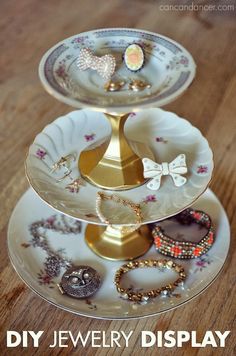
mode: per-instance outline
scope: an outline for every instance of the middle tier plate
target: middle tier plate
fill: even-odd
[[[142,158],[147,157],[153,159],[158,163],[165,162],[171,162],[178,154],[185,153],[188,171],[186,184],[179,188],[175,187],[170,176],[162,177],[161,186],[158,191],[149,190],[146,183],[135,188],[119,192],[106,190],[107,195],[113,193],[123,198],[131,200],[136,203],[140,203],[142,208],[143,223],[149,223],[164,219],[176,214],[191,205],[207,188],[211,179],[213,167],[213,155],[208,143],[199,130],[190,124],[187,120],[180,118],[176,114],[159,109],[148,109],[135,114],[131,114],[125,126],[125,133],[130,144],[137,155]],[[111,129],[104,114],[87,110],[78,110],[58,118],[53,122],[44,128],[42,132],[38,134],[30,148],[26,161],[26,173],[31,186],[43,200],[55,209],[74,218],[97,224],[102,224],[97,216],[95,207],[96,199],[96,194],[101,189],[85,181],[78,192],[70,185],[73,179],[81,178],[77,162],[81,153],[103,145],[109,140]],[[134,221],[134,217],[131,211],[123,206],[111,204],[105,202],[103,208],[104,215],[108,218],[111,223],[119,225],[131,225]],[[70,176],[58,182],[67,171],[62,169],[52,172],[52,166],[62,158],[70,154],[77,158],[71,164],[70,168],[71,172]]]

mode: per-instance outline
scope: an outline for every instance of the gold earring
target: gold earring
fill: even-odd
[[[71,170],[67,170],[69,171],[65,172],[64,176],[62,176],[62,177],[57,179],[56,182],[58,183],[64,180],[65,178],[70,177],[70,176],[72,172]]]
[[[104,86],[105,91],[109,92],[120,91],[123,86],[125,85],[125,81],[124,80],[116,81],[111,81],[111,80],[107,82]]]
[[[136,79],[134,79],[130,81],[129,85],[129,89],[136,92],[142,91],[142,90],[151,88],[151,84],[148,83],[142,80]]]
[[[53,164],[52,168],[51,173],[54,173],[56,170],[61,168],[62,167],[68,168],[71,161],[75,161],[76,159],[76,158],[75,154],[68,154],[67,156],[63,157],[61,157],[58,161]]]

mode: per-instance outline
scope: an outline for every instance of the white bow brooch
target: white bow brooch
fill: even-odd
[[[179,154],[171,163],[164,162],[160,164],[157,163],[148,158],[143,158],[142,160],[144,168],[144,178],[152,178],[147,185],[147,188],[153,190],[159,190],[161,182],[161,177],[169,174],[172,178],[175,186],[179,187],[183,185],[187,182],[186,178],[180,175],[187,173],[186,159],[185,154]]]

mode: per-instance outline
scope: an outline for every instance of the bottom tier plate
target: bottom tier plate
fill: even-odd
[[[178,307],[193,299],[205,290],[216,278],[222,269],[226,259],[230,242],[230,231],[227,216],[221,204],[214,194],[209,189],[192,207],[206,211],[212,218],[216,233],[216,240],[213,246],[206,255],[194,260],[179,261],[185,268],[188,275],[185,285],[176,289],[172,296],[157,298],[146,304],[140,304],[123,300],[116,291],[113,282],[115,272],[123,263],[108,261],[97,256],[89,249],[84,240],[85,223],[81,223],[81,232],[76,234],[66,232],[67,225],[74,226],[78,221],[62,216],[46,205],[30,188],[22,197],[17,204],[10,219],[8,231],[8,246],[10,259],[16,271],[26,284],[38,295],[50,303],[65,310],[84,316],[106,319],[126,319],[139,318],[156,315]],[[63,254],[72,260],[74,264],[86,264],[96,269],[102,277],[102,285],[98,292],[88,300],[77,300],[61,294],[56,286],[61,277],[51,278],[45,271],[45,261],[47,257],[46,253],[36,245],[30,230],[31,224],[42,219],[47,220],[46,227],[41,232],[46,236],[51,248]],[[161,273],[154,269],[138,269],[127,274],[124,283],[142,288],[152,288],[174,280],[173,274],[168,270]],[[178,238],[186,238],[191,235],[194,240],[200,232],[195,225],[184,227],[176,224],[169,220],[162,222],[167,230],[178,233]],[[164,258],[152,247],[144,258]],[[58,232],[50,228],[51,224],[56,224],[64,233]]]

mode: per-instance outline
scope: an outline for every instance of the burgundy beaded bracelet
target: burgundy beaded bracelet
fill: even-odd
[[[190,259],[199,257],[204,254],[210,249],[214,242],[215,237],[213,229],[211,220],[208,214],[202,211],[196,210],[189,208],[175,217],[180,223],[185,225],[188,224],[196,223],[208,230],[207,234],[198,242],[195,243],[190,241],[180,241],[176,240],[165,234],[163,229],[159,225],[155,224],[153,229],[152,234],[154,238],[154,242],[157,251],[164,255],[176,258],[185,259]]]

